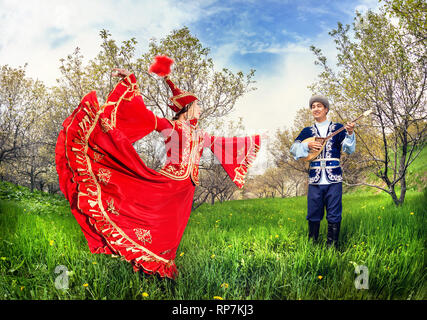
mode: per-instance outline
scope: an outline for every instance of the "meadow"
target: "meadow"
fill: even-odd
[[[306,197],[241,200],[218,203],[214,205],[204,204],[192,213],[175,260],[180,273],[175,281],[133,272],[130,263],[107,255],[95,255],[90,253],[85,239],[64,198],[37,192],[31,193],[25,188],[0,181],[0,300],[53,299],[79,300],[84,299],[107,300],[211,300],[215,299],[234,300],[300,300],[313,299],[374,300],[405,299],[426,300],[426,268],[425,264],[427,192],[409,191],[404,205],[396,208],[387,194],[368,191],[349,193],[343,196],[343,219],[338,250],[326,247],[326,220],[322,221],[319,244],[307,240]],[[368,267],[368,289],[357,289],[355,285],[358,275],[354,270],[361,265]]]

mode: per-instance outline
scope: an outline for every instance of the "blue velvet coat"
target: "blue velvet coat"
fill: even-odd
[[[343,142],[346,136],[346,131],[344,130],[327,141],[324,148],[317,158],[312,161],[314,162],[317,160],[324,159],[340,159],[341,155],[341,151]],[[342,182],[342,170],[341,165],[333,168],[326,168],[325,171],[326,175],[326,179],[331,183],[335,183]],[[302,142],[306,139],[312,137],[320,137],[320,133],[316,125],[312,125],[312,126],[304,128],[295,140],[295,142]],[[318,184],[320,180],[322,168],[310,168],[309,173],[309,184]],[[327,135],[329,135],[334,132],[343,127],[343,124],[331,122],[328,128]]]

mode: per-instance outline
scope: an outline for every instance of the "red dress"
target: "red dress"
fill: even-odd
[[[198,164],[204,148],[209,147],[238,187],[242,188],[247,170],[255,158],[260,146],[260,136],[224,138],[211,136],[198,128],[195,122],[170,121],[156,116],[146,108],[139,92],[136,80],[133,74],[118,83],[103,106],[99,106],[95,91],[91,92],[84,97],[79,105],[64,122],[56,146],[56,164],[61,190],[70,203],[71,210],[82,229],[92,253],[117,254],[132,263],[135,271],[140,270],[150,274],[157,273],[162,277],[175,278],[178,273],[174,259],[191,211],[195,187],[199,182]],[[132,144],[154,130],[161,132],[165,139],[167,154],[166,165],[158,172],[146,166],[135,150]]]

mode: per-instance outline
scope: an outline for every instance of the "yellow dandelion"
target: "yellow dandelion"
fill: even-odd
[[[414,212],[410,212],[410,215],[414,215]]]
[[[93,261],[92,264],[95,265],[98,263],[95,261]]]
[[[212,254],[211,257],[212,259],[215,258],[215,254]]]
[[[318,278],[320,280],[322,280],[323,276],[321,275],[319,275]]]
[[[150,295],[146,292],[143,292],[142,295],[143,297],[147,297]]]
[[[181,252],[180,254],[181,258],[184,254],[184,252]]]
[[[383,211],[385,209],[383,205],[382,208]]]
[[[26,286],[21,286],[20,289],[22,292],[23,290],[25,287]]]
[[[54,244],[54,240],[50,240],[49,243],[50,246],[53,246]]]
[[[88,283],[84,283],[83,286],[84,287],[88,287],[90,285]]]
[[[275,238],[278,238],[280,236],[278,235],[276,233]]]
[[[230,248],[233,246],[231,244],[227,246]]]
[[[214,296],[213,299],[218,300],[222,300],[224,299],[220,296]]]
[[[227,283],[223,283],[222,285],[221,283],[221,288],[227,289],[229,286],[229,284]]]
[[[5,261],[7,258],[5,257],[1,257],[1,260]]]

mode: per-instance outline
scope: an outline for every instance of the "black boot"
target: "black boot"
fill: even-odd
[[[319,234],[320,222],[320,221],[315,222],[311,221],[308,222],[309,226],[309,236],[308,234],[309,239],[313,239],[314,242],[317,242]]]
[[[330,247],[333,245],[336,247],[334,248],[338,248],[338,243],[340,228],[340,222],[336,223],[332,223],[328,222],[327,242],[327,246]]]

